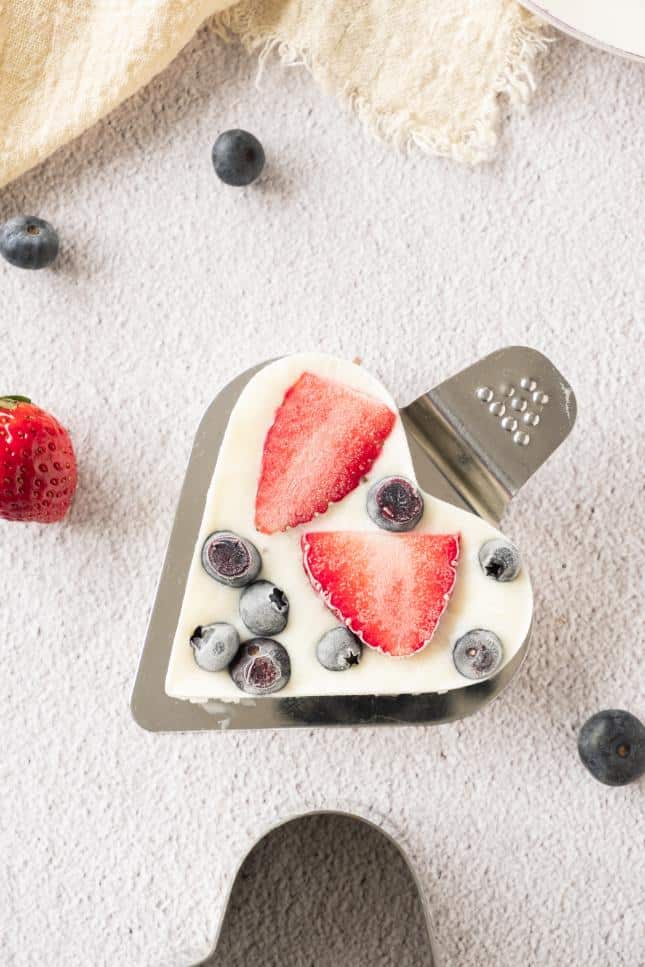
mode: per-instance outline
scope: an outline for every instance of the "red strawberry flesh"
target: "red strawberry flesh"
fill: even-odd
[[[341,383],[305,371],[288,390],[265,440],[260,478],[256,499],[255,523],[259,531],[270,534],[310,521],[315,515],[325,513],[330,503],[341,500],[358,485],[362,477],[370,471],[394,425],[397,415],[384,403]]]
[[[47,523],[59,522],[65,515],[71,504],[77,484],[77,467],[73,447],[68,433],[55,418],[23,397],[0,397],[0,517],[8,520]]]
[[[443,535],[423,533],[321,532],[306,533],[302,539],[304,566],[312,586],[321,594],[327,605],[366,645],[393,656],[404,657],[419,651],[429,642],[446,607],[456,579],[456,565],[459,553],[459,535]]]

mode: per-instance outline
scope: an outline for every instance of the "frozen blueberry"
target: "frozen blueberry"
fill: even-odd
[[[423,499],[417,487],[404,477],[391,476],[378,481],[370,488],[367,498],[367,509],[369,517],[380,527],[389,531],[400,532],[412,530],[422,517],[424,508]]]
[[[480,564],[485,574],[497,581],[506,582],[514,580],[520,572],[521,562],[519,552],[515,546],[501,539],[495,538],[483,544],[479,552],[479,558]]]
[[[258,178],[262,171],[265,163],[265,155],[263,147],[257,138],[248,132],[240,129],[234,129],[223,132],[214,143],[212,151],[212,161],[216,174],[226,184],[239,187],[249,185]]]
[[[59,249],[59,240],[57,232],[49,222],[34,216],[17,216],[5,223],[0,229],[0,254],[12,265],[27,269],[40,269],[49,265],[56,259]]]
[[[580,731],[578,741],[578,752],[583,763],[597,781],[612,786],[619,786],[627,784],[637,779],[645,773],[645,727],[634,715],[622,710],[610,709],[597,712],[585,722]]]
[[[249,541],[231,532],[225,531],[219,531],[210,535],[206,540],[202,549],[202,565],[209,575],[219,582],[231,587],[243,587],[256,579],[261,567],[261,557],[256,547]]]
[[[257,637],[242,644],[235,658],[229,667],[231,678],[238,688],[250,695],[266,695],[281,690],[289,681],[291,669],[288,651],[279,643],[269,638]]]
[[[204,670],[211,672],[221,671],[228,666],[238,650],[240,643],[239,635],[233,626],[224,622],[218,622],[203,626],[198,626],[191,637],[190,642],[197,665]]]
[[[475,680],[484,679],[495,673],[501,664],[503,653],[501,641],[493,632],[482,629],[476,629],[466,633],[456,643],[453,650],[453,660],[458,672],[468,679]]]
[[[321,665],[331,671],[343,671],[359,663],[362,653],[362,645],[359,639],[344,626],[340,625],[323,634],[316,647],[316,656]]]
[[[262,636],[269,636],[279,634],[285,627],[287,623],[289,610],[289,601],[283,592],[269,581],[261,580],[248,585],[240,595],[239,610],[243,622],[252,633]]]

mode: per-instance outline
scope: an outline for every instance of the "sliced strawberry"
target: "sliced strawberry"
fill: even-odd
[[[255,525],[259,531],[269,534],[310,521],[317,514],[325,513],[330,503],[339,501],[357,486],[363,476],[369,472],[394,424],[396,416],[385,404],[343,384],[305,372],[287,392],[265,440],[261,472],[256,499]]]
[[[442,535],[423,533],[386,534],[367,532],[321,532],[306,533],[301,540],[305,569],[314,589],[320,593],[328,606],[366,645],[397,657],[409,656],[420,650],[429,642],[446,607],[456,579],[456,565],[459,552],[459,535]]]

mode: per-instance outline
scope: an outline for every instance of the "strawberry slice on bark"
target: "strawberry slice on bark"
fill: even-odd
[[[325,513],[330,503],[339,501],[357,486],[363,476],[370,471],[394,425],[397,415],[384,403],[350,387],[305,371],[288,390],[265,440],[260,478],[256,497],[255,524],[260,532],[270,534],[310,521],[315,515]]]
[[[321,594],[326,604],[366,645],[392,656],[405,657],[419,651],[428,644],[446,607],[456,579],[456,566],[459,553],[459,535],[442,535],[423,533],[386,534],[367,532],[306,532],[301,542],[305,570],[314,589]]]

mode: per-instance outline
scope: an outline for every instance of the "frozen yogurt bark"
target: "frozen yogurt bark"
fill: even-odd
[[[298,354],[265,366],[246,386],[233,409],[218,456],[187,581],[166,677],[167,695],[196,702],[238,700],[246,697],[416,694],[460,688],[496,674],[516,653],[528,636],[532,615],[532,590],[526,569],[515,546],[485,520],[422,492],[417,485],[405,433],[395,402],[381,384],[358,365],[321,354]]]

